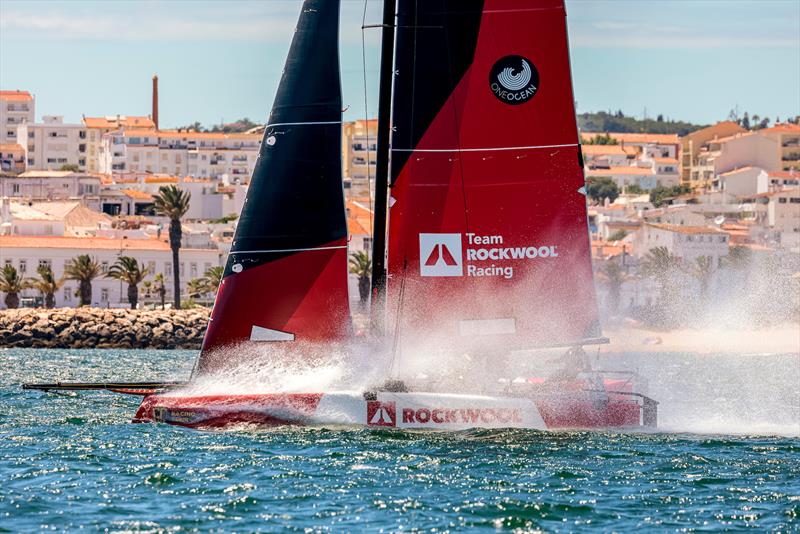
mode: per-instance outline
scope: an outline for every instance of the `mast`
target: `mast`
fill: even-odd
[[[391,115],[391,95],[393,72],[393,54],[395,27],[395,0],[384,0],[379,91],[378,127],[376,162],[376,175],[372,255],[371,292],[372,298],[370,311],[371,321],[371,331],[374,336],[381,336],[384,331],[386,280],[385,258],[386,252],[386,231],[388,192],[390,125]]]

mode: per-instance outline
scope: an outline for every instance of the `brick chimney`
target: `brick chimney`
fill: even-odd
[[[156,130],[160,129],[159,128],[158,101],[158,78],[155,74],[152,79],[152,119],[155,125]]]

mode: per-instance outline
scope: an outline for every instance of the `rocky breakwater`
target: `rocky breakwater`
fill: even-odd
[[[53,348],[112,348],[199,349],[208,323],[209,310],[200,308],[181,310],[144,310],[89,308],[61,308],[57,309],[21,309],[0,311],[0,347]]]

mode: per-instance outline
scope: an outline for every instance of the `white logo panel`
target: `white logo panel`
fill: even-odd
[[[434,277],[463,276],[462,234],[456,233],[452,234],[436,233],[419,233],[420,245],[420,275]]]

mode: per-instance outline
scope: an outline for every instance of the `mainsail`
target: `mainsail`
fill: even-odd
[[[218,350],[248,341],[328,341],[341,339],[349,335],[351,329],[347,287],[347,231],[341,168],[341,98],[338,49],[339,0],[305,0],[262,142],[259,154],[215,303],[198,364],[198,372],[205,372],[229,363],[237,351]]]
[[[440,334],[453,341],[505,348],[576,344],[600,336],[595,290],[593,283],[584,181],[574,108],[563,0],[399,0],[393,109],[392,168],[389,233],[389,312],[402,341]]]

